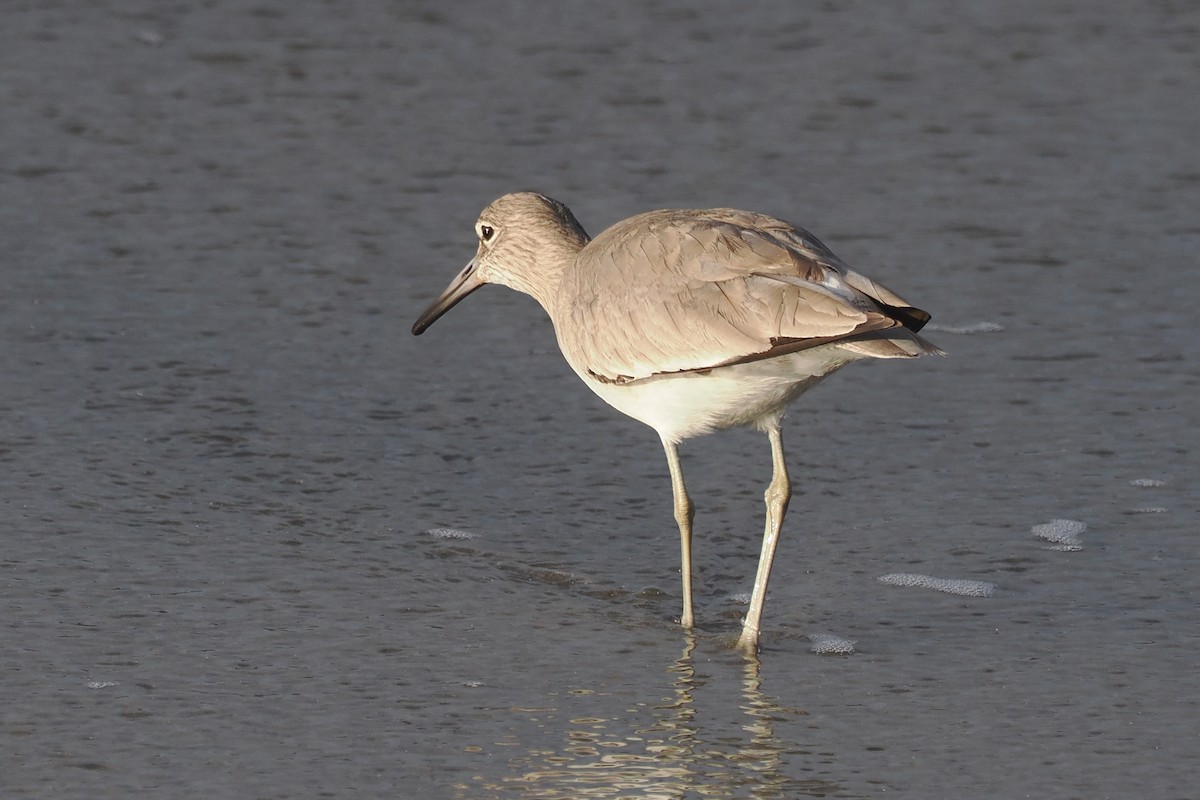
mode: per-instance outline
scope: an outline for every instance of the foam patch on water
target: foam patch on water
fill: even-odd
[[[114,687],[118,685],[118,682],[112,681],[90,681],[86,683],[87,688],[95,690],[96,689],[102,689]]]
[[[985,321],[967,323],[960,325],[954,325],[934,323],[925,326],[924,330],[928,332],[935,332],[958,335],[965,335],[1000,332],[1004,330],[1003,326],[997,323]]]
[[[808,634],[812,652],[823,655],[849,655],[855,652],[855,642],[846,638],[826,633]]]
[[[996,588],[994,584],[980,580],[940,578],[925,575],[906,573],[894,573],[881,576],[877,579],[883,583],[895,586],[927,588],[951,594],[972,597],[989,597],[993,595]]]
[[[1087,529],[1086,523],[1077,520],[1055,519],[1049,522],[1033,526],[1030,532],[1041,538],[1054,543],[1050,550],[1069,552],[1081,550],[1082,546],[1080,535]]]
[[[1130,485],[1141,488],[1157,488],[1165,485],[1165,481],[1159,479],[1145,478],[1130,480]]]
[[[434,528],[427,531],[428,534],[436,538],[456,540],[467,540],[476,538],[475,534],[466,531],[450,528]]]
[[[751,599],[751,593],[747,592],[742,592],[729,595],[728,599],[733,602],[745,605],[748,605]]]
[[[1148,507],[1138,507],[1131,509],[1131,513],[1138,514],[1160,514],[1168,512],[1166,507],[1150,506]]]

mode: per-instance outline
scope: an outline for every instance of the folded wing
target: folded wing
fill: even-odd
[[[730,209],[657,211],[635,216],[603,232],[581,252],[559,296],[572,299],[557,313],[571,317],[572,341],[563,343],[582,368],[602,382],[624,383],[666,373],[708,370],[833,343],[864,356],[901,357],[940,351],[914,334],[930,317],[881,285],[852,271],[810,233],[772,217]]]

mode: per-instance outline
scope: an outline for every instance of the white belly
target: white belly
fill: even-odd
[[[579,375],[595,393],[619,411],[652,427],[666,440],[676,442],[731,427],[756,426],[781,414],[789,403],[824,377],[855,358],[855,354],[833,347],[823,347],[766,360],[715,369],[704,373],[684,373],[650,378],[626,384],[602,383],[584,372]]]

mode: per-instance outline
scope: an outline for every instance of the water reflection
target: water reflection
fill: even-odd
[[[660,705],[631,707],[622,717],[575,717],[562,735],[563,743],[558,749],[540,748],[512,761],[513,774],[499,782],[485,781],[482,787],[502,795],[530,798],[680,798],[686,797],[737,798],[784,798],[840,794],[841,787],[827,780],[798,778],[785,772],[785,766],[800,773],[827,766],[828,754],[813,754],[775,734],[777,724],[806,714],[802,710],[782,707],[761,691],[760,660],[744,658],[738,708],[721,708],[726,698],[703,695],[708,678],[697,672],[693,657],[696,638],[687,636],[682,654],[669,668],[672,692]],[[700,701],[719,706],[716,714],[701,713]]]

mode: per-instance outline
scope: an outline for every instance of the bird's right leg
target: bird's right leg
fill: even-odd
[[[679,528],[681,541],[681,565],[683,598],[682,627],[691,628],[694,623],[692,597],[692,578],[691,555],[692,525],[694,514],[694,506],[686,490],[681,468],[676,444],[663,439],[663,444],[670,472],[674,499],[674,514]]]

